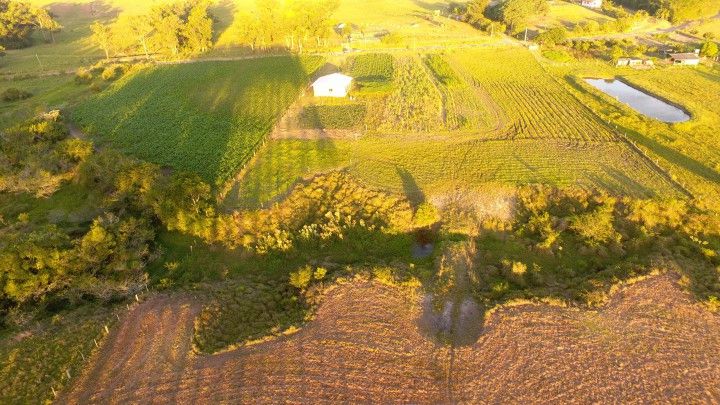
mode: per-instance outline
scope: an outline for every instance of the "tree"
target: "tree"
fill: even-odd
[[[12,49],[16,49],[26,47],[32,43],[31,36],[36,26],[36,16],[29,4],[6,0],[0,0],[0,45]]]
[[[47,10],[43,8],[34,9],[35,20],[37,25],[41,30],[46,41],[47,42],[46,33],[49,33],[52,41],[54,44],[55,40],[54,33],[62,29],[62,26],[55,20],[53,18]]]
[[[535,40],[540,44],[554,46],[554,45],[563,43],[567,38],[567,31],[563,26],[558,26],[544,32],[538,35]]]
[[[616,44],[617,45],[613,45],[610,51],[610,55],[611,59],[615,62],[624,55],[625,52],[624,52],[623,48]]]
[[[98,21],[96,21],[90,26],[92,34],[92,39],[105,53],[106,59],[110,59],[110,54],[113,42],[113,37],[112,26],[103,24]]]
[[[209,4],[205,1],[198,1],[191,9],[187,18],[187,21],[183,30],[183,35],[186,39],[186,47],[191,53],[204,52],[211,46],[213,31],[212,20],[208,14],[208,10]]]
[[[546,0],[506,0],[500,7],[500,16],[503,22],[507,24],[512,32],[518,32],[525,28],[530,18],[536,15],[542,15],[548,13],[548,6]]]
[[[701,55],[702,55],[709,58],[714,58],[718,55],[719,51],[717,43],[716,43],[712,41],[707,41],[702,45],[701,50]]]
[[[464,15],[464,20],[472,25],[478,25],[478,23],[486,20],[485,12],[490,3],[490,0],[474,0],[467,3],[466,8]]]

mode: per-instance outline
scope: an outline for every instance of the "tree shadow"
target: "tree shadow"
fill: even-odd
[[[404,193],[406,197],[415,208],[424,202],[425,202],[426,198],[425,194],[417,183],[413,175],[406,169],[400,166],[395,165],[395,169],[402,182]]]
[[[216,43],[227,31],[234,23],[234,14],[236,7],[235,3],[230,0],[222,0],[211,5],[208,10],[210,15],[213,17],[213,43]]]

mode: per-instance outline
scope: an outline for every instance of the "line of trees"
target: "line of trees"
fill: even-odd
[[[263,49],[274,46],[283,46],[293,51],[301,52],[310,45],[318,47],[323,46],[333,33],[333,26],[331,18],[340,5],[339,0],[256,0],[256,6],[254,11],[241,10],[235,16],[234,21],[228,32],[228,42],[235,45],[246,45],[254,50],[258,48]]]
[[[720,10],[720,0],[616,0],[618,4],[637,10],[644,10],[659,18],[667,19],[673,22],[679,22],[696,19],[703,17],[715,16]]]
[[[92,38],[96,45],[104,51],[106,58],[120,54],[144,54],[148,59],[151,54],[158,54],[168,57],[201,53],[207,51],[212,44],[213,32],[213,21],[208,11],[210,4],[208,0],[198,0],[163,4],[153,7],[147,15],[121,15],[116,21],[106,24],[96,21],[91,26]]]
[[[503,32],[507,30],[513,35],[525,29],[530,19],[539,15],[546,15],[549,11],[549,6],[546,0],[507,0],[492,4],[490,0],[473,0],[465,4],[454,3],[449,7],[453,13],[461,16],[464,21],[478,28],[492,33],[497,32]]]
[[[48,10],[39,7],[35,7],[27,3],[10,0],[0,0],[0,48],[15,49],[23,48],[32,45],[32,34],[39,29],[46,41],[52,40],[54,42],[54,33],[58,32],[62,27],[53,17]]]

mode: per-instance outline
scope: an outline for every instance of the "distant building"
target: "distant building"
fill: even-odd
[[[617,67],[626,66],[632,67],[637,66],[650,66],[654,65],[653,61],[649,59],[630,58],[624,57],[626,58],[619,58],[616,64]]]
[[[341,98],[347,96],[352,84],[353,78],[339,73],[335,73],[318,78],[312,85],[315,97],[337,97]]]
[[[694,53],[672,53],[669,55],[672,63],[676,65],[696,66],[699,65],[701,59],[699,55],[699,50]]]
[[[581,0],[581,5],[588,8],[598,9],[602,8],[603,0]]]

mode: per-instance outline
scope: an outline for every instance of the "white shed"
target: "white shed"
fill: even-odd
[[[346,97],[351,87],[353,78],[339,73],[335,73],[318,78],[312,85],[315,97]]]

